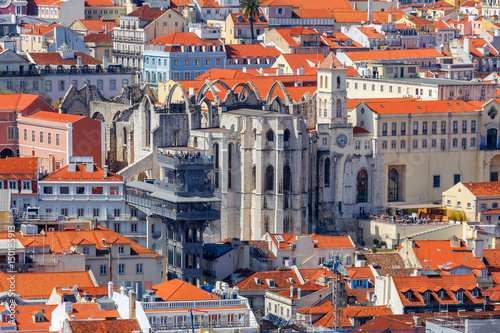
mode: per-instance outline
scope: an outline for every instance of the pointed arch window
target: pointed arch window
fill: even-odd
[[[368,173],[363,169],[358,172],[356,180],[356,202],[367,202],[368,196]]]
[[[326,158],[324,164],[324,187],[329,187],[330,185],[330,158]]]
[[[274,169],[272,165],[270,165],[266,168],[265,175],[265,191],[274,191]]]

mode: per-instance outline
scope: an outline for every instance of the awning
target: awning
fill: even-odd
[[[433,208],[442,208],[443,206],[439,204],[427,203],[429,204],[417,204],[397,205],[392,205],[388,206],[388,208],[405,209],[414,209]]]

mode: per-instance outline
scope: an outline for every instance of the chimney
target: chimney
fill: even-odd
[[[127,291],[127,288],[125,286],[121,286],[120,289],[120,293],[125,296]]]
[[[135,319],[136,317],[136,294],[134,291],[130,291],[129,294],[129,319]]]
[[[372,21],[372,17],[373,5],[372,1],[374,0],[368,0],[367,16],[367,20],[370,21]]]
[[[82,67],[82,58],[81,56],[77,56],[77,67],[80,68]]]
[[[108,167],[107,165],[103,165],[103,178],[107,178],[108,176]]]
[[[113,297],[113,291],[114,285],[112,281],[108,282],[108,296],[111,300]]]
[[[73,304],[70,302],[63,302],[63,303],[65,314],[73,313]]]
[[[299,288],[301,287],[297,288],[297,299],[300,299],[301,297],[301,288]]]
[[[89,173],[94,171],[94,164],[93,162],[91,163],[87,163],[85,164],[86,168],[86,172]]]
[[[293,285],[290,285],[290,298],[293,298],[293,292],[294,290]]]
[[[473,242],[472,246],[473,246],[472,252],[475,258],[481,258],[482,260],[483,256],[484,243],[483,239],[479,238],[475,238],[474,240],[473,238]]]
[[[106,23],[104,26],[104,30],[105,34],[108,34],[108,26]]]
[[[416,327],[422,327],[423,323],[422,325],[422,318],[418,316],[413,316],[413,319]]]
[[[466,53],[466,54],[470,54],[470,37],[464,37],[463,42],[463,48]]]
[[[243,73],[247,73],[247,67],[243,67],[242,69]]]
[[[106,56],[103,56],[103,70],[107,70],[108,65],[107,58]]]
[[[390,23],[395,22],[395,14],[389,14],[388,17],[388,22]]]

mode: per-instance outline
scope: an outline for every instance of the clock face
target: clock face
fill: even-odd
[[[348,140],[346,135],[344,134],[339,134],[336,139],[337,145],[342,148],[346,146]]]
[[[0,8],[4,8],[8,7],[11,3],[11,0],[0,0]]]

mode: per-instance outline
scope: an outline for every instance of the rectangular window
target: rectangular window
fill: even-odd
[[[397,144],[396,146],[396,140],[392,140],[391,143],[391,149],[396,149]]]
[[[476,139],[475,138],[471,138],[470,143],[470,147],[475,147],[476,145]]]
[[[431,134],[437,134],[437,123],[438,122],[434,121],[432,123],[432,129]]]
[[[406,141],[405,140],[401,140],[400,144],[400,148],[403,149],[407,148],[406,147]]]
[[[437,140],[436,139],[432,139],[431,142],[431,146],[432,148],[436,148],[437,146]]]
[[[116,217],[120,217],[120,209],[114,209],[114,215],[115,219]]]
[[[433,178],[433,187],[435,188],[439,188],[440,186],[440,175],[434,175]]]
[[[13,190],[17,190],[17,180],[11,180],[13,181],[8,181],[8,185],[9,189]],[[47,194],[51,194],[53,193],[49,193]]]
[[[99,208],[94,208],[93,211],[93,217],[99,217],[100,214],[98,213],[100,213]]]
[[[119,195],[119,187],[117,186],[110,186],[110,195]]]
[[[92,187],[92,194],[103,194],[103,187]]]
[[[391,134],[392,136],[396,136],[397,134],[397,123],[395,122],[394,121],[391,125]]]
[[[123,255],[125,251],[124,252],[124,247],[125,246],[122,245],[118,246],[118,253]],[[116,230],[120,230],[119,226],[121,225],[119,223],[115,223],[115,233],[116,232],[120,233],[118,232],[120,231],[116,231]],[[116,225],[118,225],[118,229],[116,226]]]
[[[24,129],[23,134],[24,132],[24,140],[25,142],[28,141],[27,137],[28,133],[27,135],[27,129]]]
[[[441,134],[446,134],[446,121],[441,121]]]
[[[81,195],[85,194],[85,187],[76,187],[76,194]]]
[[[47,91],[51,91],[52,89],[52,82],[50,81],[46,81],[45,84],[45,90]]]
[[[79,217],[83,217],[84,215],[84,209],[82,208],[78,208],[77,211],[77,216]]]
[[[131,223],[131,232],[137,232],[137,223]]]
[[[401,132],[401,135],[406,135],[406,122],[402,122],[401,125],[401,130],[400,128]]]
[[[422,141],[422,148],[427,148],[427,141],[428,140],[424,139]]]
[[[446,139],[441,139],[441,149],[444,149],[442,150],[446,149]]]
[[[30,190],[31,188],[31,181],[22,181],[22,189],[25,190]]]
[[[51,186],[44,186],[43,189],[43,194],[47,194],[49,195],[53,194],[53,187]]]
[[[47,141],[48,145],[51,145],[51,134],[53,134],[49,132],[47,135]]]
[[[31,137],[31,140],[34,144],[36,135],[35,133],[35,130],[32,130],[31,135],[32,139]]]
[[[418,140],[413,140],[412,148],[418,148]]]
[[[423,135],[427,135],[427,125],[428,125],[427,121],[423,121],[422,124],[422,133]]]
[[[136,274],[142,274],[143,272],[143,265],[141,262],[140,264],[136,264]]]
[[[385,141],[382,141],[382,149],[387,149],[387,141],[383,140]]]
[[[65,81],[61,80],[59,80],[58,83],[58,87],[59,91],[64,91],[65,89]]]
[[[453,138],[452,141],[452,147],[458,147],[458,140],[457,138]]]
[[[125,273],[125,264],[119,264],[119,275],[124,275]]]
[[[107,273],[107,265],[100,265],[100,275],[106,275]]]
[[[456,121],[453,121],[453,134],[457,134],[458,132],[458,121],[454,120]]]
[[[465,121],[462,121],[462,133],[465,133],[463,134],[467,133],[467,120],[463,120]]]
[[[387,136],[387,123],[382,123],[382,136]]]
[[[454,185],[460,182],[461,180],[461,175],[459,174],[454,174],[453,177]]]
[[[464,138],[462,140],[462,148],[465,149],[467,148],[467,140],[468,139]]]
[[[471,133],[476,133],[476,122],[475,120],[471,120]]]
[[[86,246],[87,247],[83,247],[82,250],[84,255],[89,255],[90,251],[90,248]]]
[[[43,131],[40,131],[39,136],[40,134],[40,142],[42,145],[44,140],[42,139],[44,138]]]
[[[185,58],[184,61],[184,65],[185,67],[189,67],[189,58]]]
[[[59,146],[59,135],[60,134],[56,133],[56,146]]]
[[[69,187],[67,186],[63,186],[59,187],[59,194],[69,194]]]
[[[418,135],[418,121],[414,121],[416,122],[413,122],[413,135]]]
[[[113,79],[109,81],[109,84],[110,90],[116,90],[116,80]]]
[[[61,215],[64,216],[68,216],[68,208],[61,208]]]

